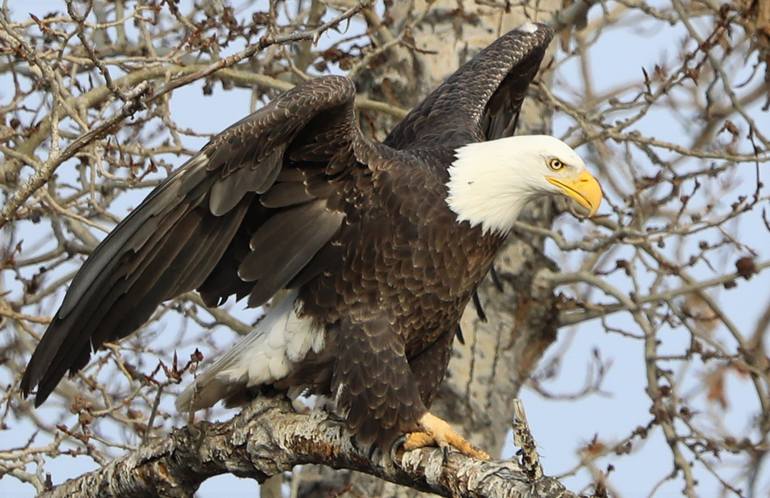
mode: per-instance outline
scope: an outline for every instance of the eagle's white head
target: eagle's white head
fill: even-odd
[[[481,225],[485,233],[508,234],[523,206],[530,200],[545,194],[557,194],[566,195],[588,210],[591,216],[598,210],[602,197],[600,185],[587,170],[583,161],[572,148],[557,138],[544,135],[510,137],[466,145],[456,150],[456,159],[449,169],[449,175],[447,203],[452,211],[456,213],[458,222],[468,221],[471,226]]]

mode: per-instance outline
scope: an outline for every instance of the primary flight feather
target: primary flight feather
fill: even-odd
[[[177,400],[179,410],[197,410],[223,400],[232,404],[263,388],[328,395],[360,441],[385,446],[407,433],[407,449],[433,443],[451,445],[470,455],[485,457],[428,410],[445,373],[460,316],[526,202],[547,194],[567,195],[594,214],[601,200],[601,190],[577,154],[564,143],[550,136],[512,136],[527,87],[535,75],[553,34],[546,25],[529,23],[501,37],[458,70],[405,117],[381,144],[364,137],[355,121],[355,85],[346,77],[326,76],[302,83],[221,133],[152,192],[93,252],[76,276],[27,367],[20,387],[26,396],[36,387],[35,405],[43,403],[66,373],[78,372],[102,343],[124,338],[142,325],[160,303],[196,288],[208,306],[218,306],[230,296],[247,297],[249,306],[260,306],[272,300],[264,318],[235,348],[215,361]]]

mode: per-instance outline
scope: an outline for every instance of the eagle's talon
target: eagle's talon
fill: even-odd
[[[408,451],[436,444],[436,442],[430,434],[426,432],[414,432],[406,435],[403,447]]]
[[[394,462],[398,461],[397,457],[400,450],[406,451],[407,434],[402,434],[394,441],[390,448],[389,454],[390,460]]]
[[[368,457],[370,461],[373,461],[376,453],[379,449],[378,445],[374,444],[369,445],[368,453]]]
[[[404,449],[408,451],[428,446],[437,446],[443,450],[445,459],[448,455],[448,449],[450,446],[466,456],[482,460],[489,460],[490,456],[485,452],[477,449],[461,436],[455,432],[447,422],[427,412],[419,421],[420,426],[424,431],[408,433],[404,443]]]

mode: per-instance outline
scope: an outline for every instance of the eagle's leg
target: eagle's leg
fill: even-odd
[[[447,366],[451,355],[451,349],[455,331],[449,328],[436,341],[423,351],[409,360],[410,367],[418,383],[422,399],[426,407],[430,406],[446,373]],[[404,448],[408,450],[429,446],[452,447],[464,454],[471,457],[488,460],[490,455],[475,448],[466,440],[451,428],[447,422],[427,412],[419,419],[418,424],[420,431],[407,434]]]
[[[334,334],[336,358],[331,383],[331,391],[334,397],[337,412],[345,417],[349,428],[355,432],[359,443],[367,445],[374,443],[381,448],[390,448],[395,440],[404,433],[419,430],[419,418],[428,411],[421,398],[419,386],[410,368],[405,351],[404,340],[392,329],[388,320],[376,318],[365,320],[354,320],[347,318],[340,320]]]
[[[450,424],[429,412],[420,417],[419,424],[422,431],[407,434],[403,449],[410,450],[430,446],[434,446],[445,447],[450,446],[467,456],[483,460],[489,460],[490,456],[487,453],[476,448],[464,438],[452,429]]]

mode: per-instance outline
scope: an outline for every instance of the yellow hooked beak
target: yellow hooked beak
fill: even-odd
[[[589,210],[589,216],[593,216],[597,212],[602,200],[602,191],[600,186],[596,179],[586,171],[582,171],[575,179],[564,179],[553,177],[545,177],[548,182],[560,188],[565,195],[573,199],[583,207]]]

